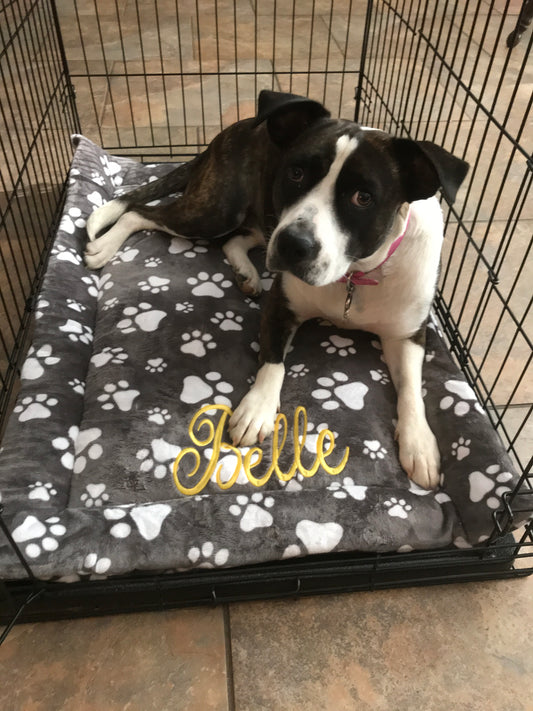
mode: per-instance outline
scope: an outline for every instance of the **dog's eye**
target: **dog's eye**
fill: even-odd
[[[357,190],[351,198],[352,203],[357,207],[364,208],[368,207],[372,202],[372,197],[369,193],[362,191]]]
[[[304,172],[302,168],[298,166],[291,166],[288,170],[288,176],[291,181],[298,183],[302,181],[304,176]]]

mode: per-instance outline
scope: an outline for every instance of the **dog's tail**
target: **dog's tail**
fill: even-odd
[[[136,207],[140,207],[151,201],[165,197],[171,194],[183,191],[189,181],[191,173],[202,157],[202,154],[179,166],[164,176],[158,179],[141,186],[118,198],[113,199],[92,213],[87,222],[87,232],[89,240],[93,240],[103,231],[112,225],[126,212]]]

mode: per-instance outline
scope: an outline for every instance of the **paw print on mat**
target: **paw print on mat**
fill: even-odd
[[[150,258],[145,258],[144,263],[145,267],[148,268],[154,268],[160,265],[162,262],[161,258],[157,257],[148,257]]]
[[[120,380],[117,384],[111,383],[107,383],[104,387],[104,393],[98,396],[97,400],[102,403],[101,407],[105,410],[111,410],[116,407],[123,412],[131,411],[135,399],[140,395],[140,392],[134,389],[130,389],[128,381],[124,380]]]
[[[40,480],[32,484],[29,485],[30,492],[28,496],[29,499],[34,500],[49,501],[51,497],[57,495],[57,491],[51,482],[43,483]]]
[[[24,380],[32,380],[40,378],[44,374],[45,370],[43,366],[47,366],[54,365],[60,362],[60,358],[53,356],[53,350],[51,345],[45,344],[37,350],[32,346],[29,351],[21,372],[21,378]]]
[[[232,286],[232,282],[226,279],[223,274],[219,272],[212,275],[210,275],[206,272],[200,272],[197,277],[188,277],[187,282],[192,288],[192,294],[196,296],[208,296],[216,298],[220,298],[224,296],[225,291],[224,290]]]
[[[170,279],[154,276],[150,276],[147,280],[140,281],[138,284],[142,291],[148,291],[153,294],[159,294],[157,293],[168,291],[169,287]]]
[[[136,458],[141,462],[139,466],[140,471],[145,473],[152,472],[156,479],[161,479],[165,477],[167,473],[172,472],[173,463],[181,450],[180,446],[173,445],[162,438],[152,440],[149,448],[143,448],[137,451]]]
[[[97,553],[90,553],[85,557],[83,565],[84,569],[81,573],[93,573],[98,576],[105,575],[109,570],[111,566],[111,561],[108,557],[98,558]]]
[[[82,263],[82,257],[75,249],[70,247],[66,247],[62,245],[56,245],[51,251],[51,255],[55,256],[56,259],[60,261],[66,261],[71,263],[77,266]],[[85,220],[79,220],[83,227],[85,226]],[[76,210],[81,214],[81,212],[76,207],[71,209]]]
[[[157,407],[155,407],[148,410],[148,421],[152,422],[158,425],[164,425],[167,421],[171,419],[168,409]]]
[[[326,353],[331,355],[335,354],[344,357],[355,354],[356,350],[354,346],[354,341],[349,338],[345,338],[335,334],[330,336],[328,340],[321,343],[321,346],[326,349]]]
[[[329,485],[327,489],[332,492],[334,497],[340,499],[345,499],[349,497],[359,501],[365,500],[368,486],[356,485],[351,477],[345,477],[342,482],[336,481]]]
[[[303,364],[293,364],[287,372],[287,376],[294,378],[303,377],[309,373],[308,367]]]
[[[103,348],[103,350],[91,357],[91,362],[95,367],[99,368],[109,363],[116,364],[123,364],[129,357],[122,347],[112,347],[108,346]]]
[[[77,394],[83,395],[85,391],[85,383],[77,378],[72,379],[74,380],[69,380],[68,383]]]
[[[144,369],[151,373],[162,373],[167,367],[167,363],[161,358],[154,358],[148,360]]]
[[[273,522],[273,517],[267,509],[274,507],[274,498],[259,493],[255,493],[250,497],[243,495],[236,496],[236,503],[229,506],[229,512],[240,519],[239,524],[240,528],[245,532],[249,532],[257,528],[263,528],[272,526]]]
[[[229,557],[229,551],[225,548],[221,548],[215,554],[215,548],[212,542],[207,541],[203,544],[201,548],[193,547],[188,551],[188,558],[193,565],[200,568],[209,568],[219,567],[225,565]]]
[[[66,530],[65,526],[60,523],[60,519],[54,516],[46,519],[43,523],[36,516],[30,515],[11,533],[16,543],[28,543],[24,548],[25,555],[31,559],[35,559],[40,556],[43,551],[50,552],[57,550],[59,544],[57,539],[65,534]]]
[[[132,262],[139,253],[139,250],[131,246],[127,245],[120,250],[119,250],[111,262],[112,265],[116,265],[122,263],[127,263]]]
[[[391,497],[391,499],[384,502],[384,506],[387,508],[387,512],[389,516],[398,518],[407,519],[410,511],[412,510],[412,506],[403,499],[396,499],[395,497]]]
[[[109,508],[104,509],[104,518],[110,522],[111,526],[109,532],[114,538],[121,539],[127,538],[132,532],[132,524],[135,524],[140,535],[146,540],[151,541],[159,536],[163,523],[171,511],[171,507],[168,504],[154,504],[142,505],[137,507]]]
[[[459,461],[467,457],[470,453],[470,449],[471,439],[464,439],[463,437],[459,437],[457,441],[452,443],[451,450],[452,455]]]
[[[238,331],[242,330],[243,317],[231,311],[228,311],[224,313],[218,312],[210,319],[212,323],[219,326],[221,330],[228,331]]]
[[[26,396],[14,409],[14,413],[19,414],[18,421],[23,422],[34,419],[46,419],[52,415],[50,408],[56,406],[59,401],[55,398],[51,398],[47,395],[42,393],[34,396]]]
[[[447,410],[453,407],[454,414],[460,417],[467,415],[473,408],[482,414],[485,414],[483,409],[477,400],[475,392],[466,382],[458,380],[450,380],[445,383],[445,389],[452,395],[448,395],[441,399],[439,407],[443,410]]]
[[[60,331],[67,334],[70,341],[77,342],[88,344],[93,340],[93,332],[91,328],[72,319],[68,319],[64,325],[59,327]]]
[[[79,313],[81,313],[87,309],[85,305],[78,301],[67,297],[66,301],[67,307]]]
[[[73,235],[77,229],[81,229],[85,227],[86,223],[85,219],[81,217],[82,213],[78,207],[71,207],[63,216],[59,225],[59,230],[67,233]],[[73,262],[78,264],[82,261],[78,262]]]
[[[88,484],[85,488],[85,492],[81,494],[80,499],[84,504],[86,508],[101,507],[109,500],[109,496],[105,491],[106,485],[101,483],[99,484]]]
[[[376,440],[365,440],[364,443],[363,454],[369,456],[371,460],[380,459],[384,459],[388,451],[383,447],[382,447],[380,442]]]
[[[474,503],[478,503],[484,500],[486,505],[491,509],[496,510],[501,505],[501,497],[506,493],[511,491],[512,487],[511,483],[513,476],[509,471],[501,471],[499,465],[495,464],[486,468],[485,472],[475,471],[469,474],[470,496],[470,500]]]
[[[137,306],[126,307],[123,311],[123,316],[127,317],[117,323],[117,328],[124,334],[132,333],[138,328],[145,332],[152,332],[158,329],[160,323],[167,315],[165,312],[152,308],[151,304],[146,302],[142,302]]]
[[[189,404],[193,404],[208,400],[215,394],[214,402],[218,404],[224,404],[231,406],[230,400],[225,396],[233,391],[233,386],[230,384],[221,380],[221,374],[215,371],[206,374],[204,380],[195,375],[191,375],[184,378],[182,390],[180,396],[181,401]]]
[[[390,382],[390,378],[389,374],[385,371],[381,369],[371,370],[370,373],[372,380],[381,384],[385,385]]]
[[[182,303],[177,303],[175,309],[180,313],[186,314],[191,313],[194,311],[194,305],[190,302],[186,301]]]
[[[332,410],[340,407],[341,402],[350,409],[357,410],[363,409],[364,405],[364,398],[369,389],[365,384],[355,381],[350,383],[348,376],[342,372],[335,372],[329,377],[321,377],[317,379],[317,384],[321,386],[319,389],[312,391],[312,397],[322,402],[322,407],[327,410]]]
[[[199,330],[195,330],[191,332],[186,332],[182,334],[182,339],[183,343],[180,348],[181,352],[186,354],[193,355],[199,358],[204,357],[208,351],[217,347],[216,343],[213,339],[212,335],[203,332]]]

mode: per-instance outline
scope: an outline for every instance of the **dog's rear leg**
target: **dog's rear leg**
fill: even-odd
[[[129,236],[133,233],[141,230],[156,229],[164,231],[173,235],[177,234],[170,230],[165,226],[148,219],[138,214],[134,211],[128,211],[121,215],[112,227],[102,236],[87,243],[85,254],[85,262],[88,267],[92,269],[98,269],[104,266],[116,253]]]
[[[259,296],[262,290],[260,278],[258,273],[248,256],[248,251],[253,248],[267,245],[266,244],[263,233],[258,230],[251,230],[249,234],[238,235],[229,239],[223,246],[223,251],[231,266],[234,272],[238,286],[244,294],[254,297]]]

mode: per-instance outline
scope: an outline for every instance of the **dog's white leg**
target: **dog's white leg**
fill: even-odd
[[[93,241],[98,233],[108,226],[116,222],[127,210],[127,204],[119,199],[113,199],[91,213],[87,221],[86,228],[89,240]]]
[[[248,251],[255,247],[266,246],[265,240],[263,235],[259,230],[255,230],[249,235],[239,235],[231,238],[223,245],[223,250],[235,274],[238,285],[242,292],[248,295],[256,297],[260,294],[262,289],[259,275],[256,269],[248,257]]]
[[[230,436],[235,446],[249,446],[262,441],[273,432],[276,416],[280,403],[280,394],[285,372],[284,363],[265,363],[259,369],[254,383],[232,415],[229,422],[229,428]]]
[[[429,489],[438,487],[440,475],[440,457],[436,439],[427,422],[422,394],[422,367],[424,356],[424,347],[410,339],[382,339],[383,352],[397,393],[398,422],[395,434],[399,443],[399,453],[400,463],[411,479],[423,488]]]
[[[87,243],[85,254],[85,262],[88,267],[92,269],[97,269],[103,267],[115,254],[130,235],[135,232],[146,229],[157,229],[167,231],[167,229],[150,220],[139,215],[133,211],[129,211],[122,215],[113,226],[102,236]]]

